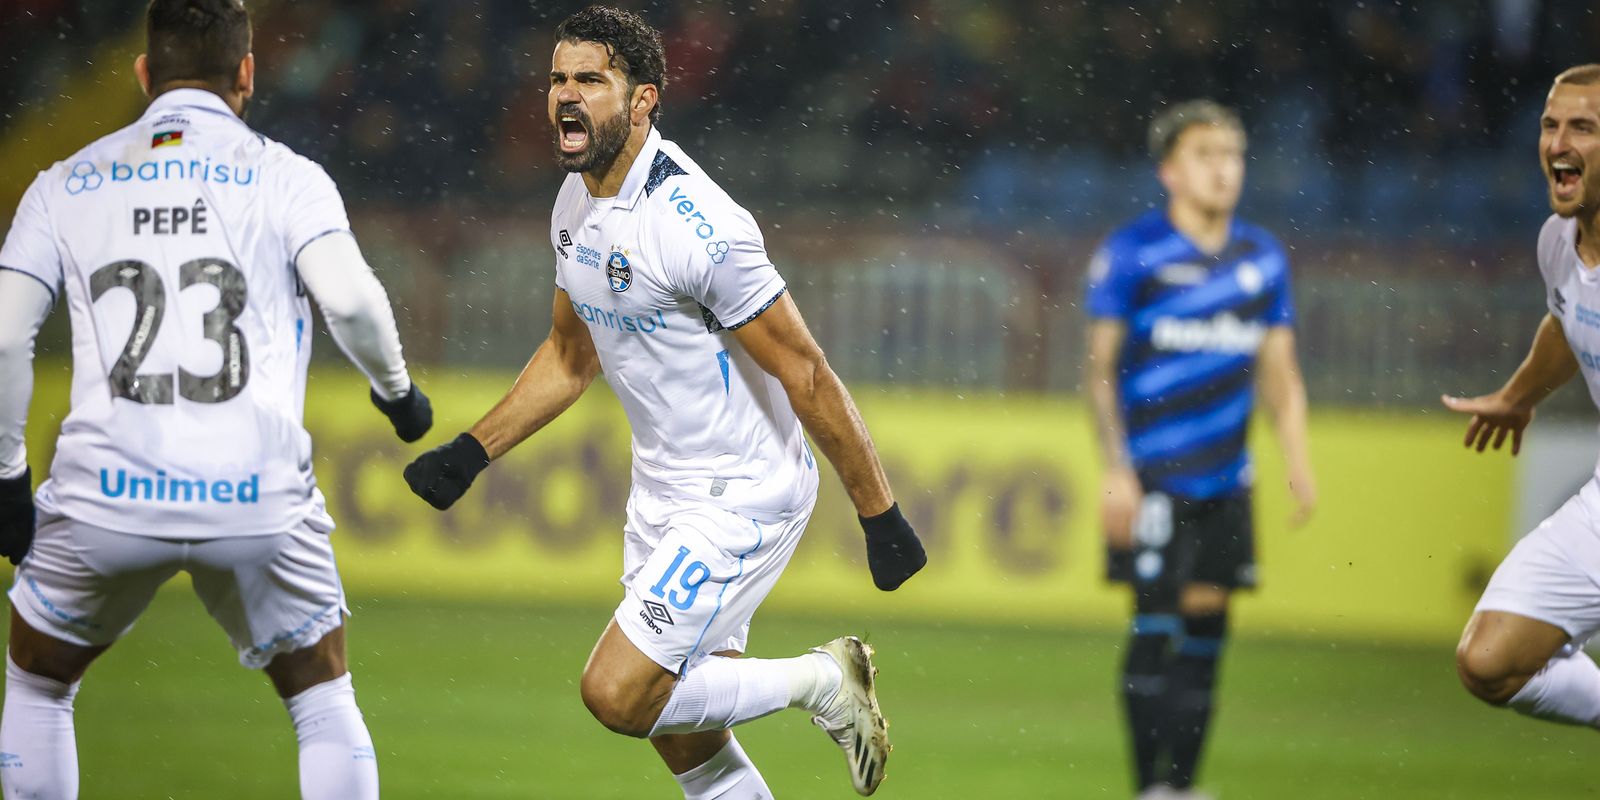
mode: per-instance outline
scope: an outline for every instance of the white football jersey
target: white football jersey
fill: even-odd
[[[552,213],[551,242],[556,252],[556,282],[591,333],[605,377],[626,410],[632,431],[633,481],[661,494],[700,500],[763,521],[785,518],[811,506],[818,485],[815,463],[782,385],[744,353],[731,331],[755,319],[786,292],[785,282],[767,256],[762,236],[750,214],[731,200],[683,151],[653,129],[615,198],[592,198],[578,173],[567,176]]]
[[[1583,264],[1576,250],[1576,220],[1552,215],[1541,229],[1537,249],[1539,267],[1547,288],[1548,311],[1560,321],[1571,351],[1580,364],[1580,371],[1594,403],[1600,409],[1600,272]]]
[[[24,196],[0,253],[0,267],[32,275],[65,299],[70,312],[73,346],[71,410],[63,424],[50,474],[38,492],[39,509],[122,532],[162,537],[198,538],[283,532],[306,520],[330,526],[311,468],[311,441],[302,424],[311,314],[293,265],[301,247],[326,234],[350,229],[339,192],[321,167],[249,129],[215,93],[183,88],[157,97],[139,120],[39,174]]]

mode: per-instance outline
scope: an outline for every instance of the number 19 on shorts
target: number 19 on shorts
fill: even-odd
[[[693,606],[701,586],[710,576],[710,569],[702,561],[692,561],[685,568],[684,563],[690,552],[689,548],[680,546],[674,559],[657,582],[650,589],[651,593],[658,598],[666,599],[671,605],[681,611],[687,611]],[[669,585],[676,574],[677,585],[669,589]]]

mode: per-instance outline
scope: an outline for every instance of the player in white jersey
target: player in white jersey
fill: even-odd
[[[1464,632],[1457,651],[1457,670],[1468,691],[1485,702],[1551,721],[1600,728],[1600,670],[1582,647],[1600,628],[1600,479],[1598,475],[1514,547],[1492,578]],[[1523,363],[1499,391],[1478,398],[1443,398],[1449,409],[1472,415],[1465,443],[1481,452],[1491,444],[1498,451],[1509,436],[1514,456],[1537,403],[1574,376],[1582,373],[1593,401],[1600,407],[1600,259],[1600,63],[1571,68],[1555,78],[1541,120],[1540,154],[1554,213],[1540,233],[1536,257],[1547,289],[1548,312]]]
[[[689,798],[767,798],[772,795],[728,728],[788,708],[803,708],[846,752],[856,790],[869,795],[879,784],[889,749],[885,723],[876,706],[870,648],[845,636],[796,659],[741,659],[751,617],[784,568],[812,513],[818,473],[804,436],[809,431],[842,478],[866,529],[869,566],[879,588],[892,591],[924,565],[925,553],[897,506],[853,402],[804,326],[751,216],[731,200],[686,154],[655,130],[665,66],[659,34],[632,13],[592,6],[560,24],[552,64],[549,107],[559,162],[569,173],[550,220],[557,286],[552,330],[505,398],[467,433],[416,460],[405,472],[410,487],[436,507],[446,508],[462,495],[478,472],[568,408],[601,371],[624,406],[633,434],[633,484],[624,531],[624,597],[594,650],[581,680],[582,698],[598,720],[617,733],[650,738]]]
[[[185,570],[208,611],[225,629],[245,666],[264,669],[286,704],[300,743],[300,786],[306,798],[376,798],[379,790],[375,755],[346,667],[343,594],[328,536],[333,527],[311,468],[311,444],[302,420],[311,331],[307,290],[318,302],[339,345],[372,381],[372,398],[406,442],[420,438],[431,425],[431,408],[407,373],[387,296],[358,251],[338,191],[320,167],[247,128],[241,117],[254,89],[250,19],[240,0],[152,0],[147,11],[148,51],[134,66],[151,103],[140,119],[42,172],[25,193],[0,252],[0,552],[16,563],[0,750],[0,777],[6,797],[72,798],[79,788],[72,708],[79,681],[91,662],[129,629],[164,581]],[[72,402],[35,507],[22,435],[32,388],[32,345],[40,324],[58,298],[70,310],[73,354]]]

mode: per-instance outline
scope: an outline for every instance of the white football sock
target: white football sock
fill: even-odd
[[[0,714],[0,778],[6,798],[29,798],[39,800],[69,799],[78,797],[79,779],[73,715],[75,696],[81,682],[68,685],[52,679],[26,672],[17,666],[7,654],[4,712]]]
[[[684,773],[674,776],[682,788],[686,800],[770,800],[773,795],[759,772],[743,750],[736,738],[730,738],[728,744],[707,762]]]
[[[782,659],[708,658],[678,682],[649,736],[727,729],[787,708],[803,708],[817,714],[836,695],[842,682],[842,671],[832,657],[823,653],[811,653],[794,658]]]
[[[356,702],[351,676],[347,673],[337,678],[314,686],[284,701],[295,728],[298,740],[301,795],[304,800],[375,800],[379,797],[377,764],[371,738]]]
[[[1600,728],[1600,667],[1581,649],[1574,648],[1572,653],[1552,658],[1507,704],[1521,713],[1538,718],[1562,723]]]

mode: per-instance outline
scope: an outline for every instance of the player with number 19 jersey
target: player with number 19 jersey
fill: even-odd
[[[676,145],[652,130],[616,198],[594,198],[578,173],[567,176],[552,212],[551,240],[556,252],[556,285],[570,297],[574,311],[586,323],[606,379],[624,407],[632,430],[634,484],[659,494],[689,498],[764,522],[790,518],[814,504],[819,478],[800,423],[780,382],[755,363],[731,333],[757,317],[787,291],[786,283],[769,258],[757,223]]]
[[[293,267],[300,250],[325,234],[349,231],[341,196],[321,167],[247,128],[213,92],[180,88],[160,95],[137,122],[92,144],[39,175],[25,195],[0,255],[0,266],[35,277],[69,304],[74,364],[70,413],[63,424],[50,476],[38,492],[39,509],[116,531],[162,537],[251,535],[286,531],[302,521],[331,529],[311,467],[311,442],[302,424],[306,372],[310,354],[310,306]]]

